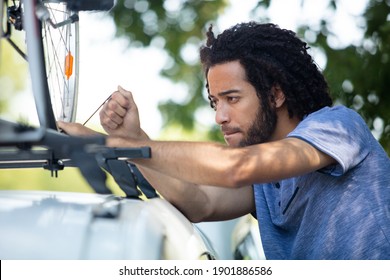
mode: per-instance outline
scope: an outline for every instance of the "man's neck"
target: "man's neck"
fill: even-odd
[[[295,115],[293,118],[290,118],[288,113],[287,106],[283,105],[281,108],[277,109],[277,114],[278,118],[276,127],[274,132],[270,140],[271,141],[275,141],[280,140],[286,138],[287,135],[296,128],[300,121]]]

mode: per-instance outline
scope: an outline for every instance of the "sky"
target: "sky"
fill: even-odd
[[[157,108],[159,102],[172,98],[178,100],[186,97],[186,87],[179,85],[175,85],[170,81],[159,76],[159,72],[165,64],[167,59],[160,50],[154,47],[140,49],[128,48],[127,40],[114,37],[115,27],[111,18],[101,12],[90,13],[82,12],[80,16],[80,82],[77,121],[84,122],[119,85],[131,91],[138,106],[143,129],[153,138],[158,136],[161,129],[162,122],[160,114]],[[314,0],[306,1],[304,6],[300,6],[301,0],[273,0],[272,5],[268,11],[269,19],[281,27],[293,30],[300,24],[305,23],[315,27],[318,23],[318,19],[327,14],[326,4],[328,0]],[[332,20],[334,30],[338,36],[328,40],[336,46],[341,46],[361,40],[361,33],[357,32],[357,15],[360,15],[369,0],[341,0],[338,12]],[[260,15],[249,14],[259,0],[230,0],[230,6],[219,19],[216,25],[220,31],[239,22],[248,21]],[[18,95],[12,104],[24,113],[35,109],[31,105],[33,101],[29,87],[23,93]],[[202,115],[202,121],[211,124],[214,120],[213,111],[209,110]],[[326,61],[320,52],[313,50],[313,55],[317,63],[323,67]],[[88,125],[95,128],[99,126],[99,118],[96,114],[90,121]],[[193,50],[190,56],[197,57],[197,50]],[[33,122],[35,117],[31,117]]]

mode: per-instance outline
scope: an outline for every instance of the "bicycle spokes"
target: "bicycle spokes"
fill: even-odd
[[[36,17],[40,21],[42,28],[42,40],[44,48],[44,54],[47,82],[49,89],[51,101],[56,120],[71,121],[75,121],[78,91],[79,31],[78,25],[79,19],[78,13],[70,11],[67,7],[67,1],[53,1],[38,0],[36,4],[34,13]],[[13,0],[11,6],[7,8],[7,28],[6,32],[2,32],[2,37],[5,37],[14,48],[19,53],[27,60],[27,56],[11,39],[11,27],[20,31],[24,30],[23,22],[24,14],[24,4],[22,0],[20,1]]]
[[[79,42],[78,35],[78,14],[69,11],[64,4],[58,3],[48,3],[41,7],[39,12],[40,16],[43,21],[43,38],[45,49],[45,57],[47,72],[47,78],[53,105],[57,120],[70,121],[75,121],[78,87],[78,47]]]

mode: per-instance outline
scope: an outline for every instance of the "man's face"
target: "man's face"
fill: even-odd
[[[244,146],[266,142],[270,139],[275,129],[277,116],[274,110],[268,117],[264,118],[259,99],[256,94],[255,88],[246,80],[245,71],[241,64],[236,61],[216,65],[210,68],[208,73],[209,95],[216,111],[215,121],[220,125],[225,140],[228,145],[233,147]]]

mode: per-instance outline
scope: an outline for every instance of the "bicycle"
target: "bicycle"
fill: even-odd
[[[112,8],[115,0],[88,0],[84,1],[68,0],[3,0],[6,8],[7,20],[5,31],[2,30],[2,35],[15,49],[22,57],[29,61],[34,95],[42,92],[48,104],[45,104],[46,118],[40,117],[40,121],[48,121],[45,127],[56,128],[53,119],[71,122],[75,120],[77,107],[79,75],[79,12],[95,10],[100,11],[106,11]],[[13,42],[11,36],[13,31],[22,31],[26,31],[27,54]],[[43,74],[47,77],[47,84],[42,78]]]
[[[0,150],[0,168],[29,167],[42,167],[51,171],[52,176],[57,177],[58,171],[67,166],[77,166],[86,179],[97,193],[111,193],[105,184],[106,175],[99,169],[103,168],[115,176],[118,184],[123,189],[128,197],[138,197],[140,193],[136,187],[135,177],[129,171],[129,167],[126,162],[117,158],[150,157],[150,150],[146,147],[131,149],[109,149],[104,147],[105,140],[103,136],[93,137],[86,139],[67,136],[57,131],[56,121],[61,120],[70,122],[74,121],[77,107],[79,46],[79,18],[77,14],[81,11],[102,10],[107,11],[113,7],[113,0],[5,0],[1,2],[1,7],[6,7],[7,17],[6,28],[1,30],[1,37],[6,39],[22,57],[28,61],[32,84],[32,88],[36,105],[40,126],[36,128],[21,124],[16,124],[0,119],[0,146],[16,147],[16,150]],[[26,34],[27,53],[14,43],[11,37],[13,29],[20,31],[24,30]],[[156,192],[150,192],[147,185],[147,190],[153,197]],[[45,147],[34,151],[33,147]]]

